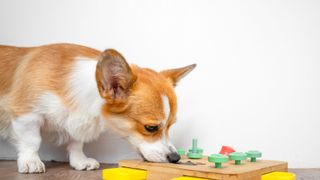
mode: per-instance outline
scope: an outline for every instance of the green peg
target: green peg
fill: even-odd
[[[240,152],[234,152],[230,154],[229,155],[229,156],[231,160],[235,160],[235,165],[239,165],[241,164],[241,160],[245,160],[247,157],[248,156],[244,153]]]
[[[215,168],[220,168],[222,167],[222,163],[227,162],[229,160],[228,156],[227,156],[220,154],[210,154],[212,155],[208,156],[208,161],[211,162],[215,163]]]
[[[189,149],[188,155],[187,153],[188,158],[193,159],[200,159],[202,158],[202,154],[203,150],[197,147],[197,139],[193,139],[192,142],[192,149]]]
[[[199,148],[197,148],[197,152],[203,154],[203,149]],[[188,152],[192,153],[192,149],[189,149]]]
[[[250,151],[246,152],[247,157],[251,158],[250,159],[250,162],[256,162],[256,159],[262,157],[262,153],[259,151],[253,150],[255,151]]]

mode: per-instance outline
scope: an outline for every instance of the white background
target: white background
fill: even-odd
[[[190,147],[192,137],[198,137],[200,146],[208,153],[217,153],[222,145],[229,145],[240,151],[255,149],[262,150],[265,159],[286,160],[290,167],[320,167],[320,93],[320,1],[298,0],[281,1],[277,0],[258,1],[172,0],[115,0],[109,1],[81,0],[30,0],[26,1],[14,0],[1,0],[0,5],[0,43],[21,46],[30,46],[61,42],[77,43],[102,50],[106,48],[115,48],[124,54],[129,62],[159,70],[196,63],[198,67],[180,83],[176,90],[179,100],[178,123],[171,128],[172,140],[177,147]],[[96,158],[100,161],[109,163],[136,155],[128,144],[117,136],[106,133],[97,141],[86,146],[85,150],[87,154]],[[66,155],[63,147],[55,148],[47,143],[41,147],[41,158],[49,160],[65,160]],[[0,158],[15,158],[15,152],[9,144],[2,141],[0,145]]]

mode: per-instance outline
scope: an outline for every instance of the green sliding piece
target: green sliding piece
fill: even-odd
[[[229,155],[229,156],[231,160],[235,160],[235,164],[238,165],[242,164],[241,163],[241,160],[245,160],[247,157],[245,153],[239,152],[234,152],[230,154]]]
[[[259,151],[253,150],[255,151],[250,151],[246,152],[247,157],[250,158],[251,163],[252,162],[256,162],[256,159],[262,157],[262,153]]]
[[[210,154],[212,155],[208,156],[208,161],[211,162],[215,163],[215,168],[220,168],[222,167],[222,163],[227,162],[229,160],[228,156],[227,156],[220,154]]]
[[[188,155],[187,153],[188,158],[193,159],[200,159],[202,158],[202,154],[203,150],[197,147],[197,139],[193,139],[192,142],[192,149],[189,149]]]

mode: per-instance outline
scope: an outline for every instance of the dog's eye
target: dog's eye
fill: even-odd
[[[146,125],[144,126],[146,130],[147,131],[152,133],[158,131],[159,127],[160,126],[154,126]]]

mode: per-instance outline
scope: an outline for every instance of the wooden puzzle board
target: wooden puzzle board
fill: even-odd
[[[146,162],[139,160],[123,160],[119,162],[119,166],[140,169],[147,170],[148,174],[148,180],[168,180],[177,177],[188,176],[211,179],[218,180],[260,180],[262,175],[268,173],[276,171],[288,171],[287,162],[266,160],[257,160],[257,162],[242,161],[242,165],[235,165],[233,160],[223,164],[221,169],[214,168],[214,164],[207,161],[207,156],[201,159],[195,160],[188,159],[187,157],[183,156],[181,160],[180,159],[181,164],[161,163],[156,163]],[[188,163],[189,160],[196,165],[185,164],[183,163]]]

